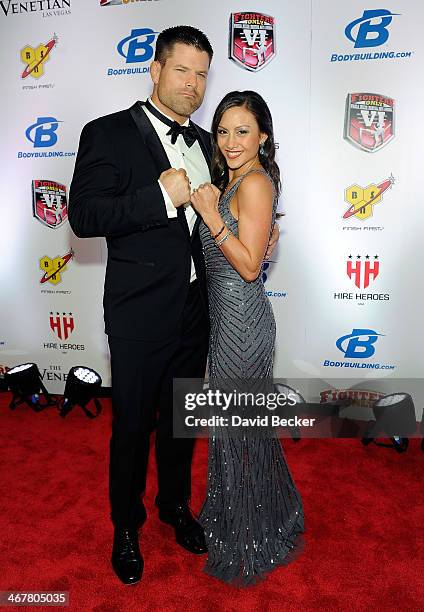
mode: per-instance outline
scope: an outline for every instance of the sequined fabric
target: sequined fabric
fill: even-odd
[[[211,435],[209,442],[208,479],[206,498],[199,519],[205,530],[208,552],[205,570],[208,574],[238,586],[245,586],[255,582],[276,566],[288,563],[302,549],[303,515],[302,502],[287,466],[279,439],[262,435],[233,437],[222,427],[218,435]],[[245,282],[232,267],[214,242],[207,227],[201,222],[200,232],[206,264],[211,326],[209,357],[209,375],[210,385],[223,379],[245,380],[271,378],[272,374],[275,337],[275,322],[271,306],[265,292],[261,274],[254,282]],[[219,207],[225,223],[234,235],[238,236],[238,226],[228,207],[242,179],[240,179],[221,200]],[[273,214],[274,223],[277,203],[275,200]]]

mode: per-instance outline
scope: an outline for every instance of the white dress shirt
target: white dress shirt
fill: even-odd
[[[171,137],[166,135],[170,128],[156,117],[144,106],[142,108],[151,122],[163,146],[169,161],[172,168],[178,169],[184,168],[191,183],[191,190],[198,188],[201,183],[210,182],[210,173],[199,143],[197,139],[191,147],[187,146],[182,136],[178,136],[175,144],[171,144]],[[159,180],[158,180],[165,202],[168,218],[177,218],[177,209],[173,204],[171,199],[166,190]],[[186,217],[190,233],[192,232],[196,219],[196,214],[190,203],[185,208]],[[196,279],[196,275],[193,260],[191,260],[191,282]],[[160,112],[164,114],[149,98],[149,102]],[[183,125],[188,127],[189,119]],[[174,119],[165,115],[172,121]]]

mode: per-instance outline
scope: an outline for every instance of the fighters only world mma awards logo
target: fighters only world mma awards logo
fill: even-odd
[[[32,180],[33,211],[33,216],[44,225],[52,229],[56,229],[62,226],[68,220],[68,212],[66,186],[50,180]]]
[[[395,103],[394,99],[379,94],[365,93],[351,93],[347,95],[344,128],[344,138],[354,146],[364,151],[371,152],[376,152],[386,145],[394,138],[395,130],[395,124],[394,120],[395,110]]]
[[[255,72],[261,70],[272,60],[276,53],[275,46],[275,21],[274,17],[260,13],[254,12],[238,12],[230,15],[229,50],[229,58],[244,69]]]

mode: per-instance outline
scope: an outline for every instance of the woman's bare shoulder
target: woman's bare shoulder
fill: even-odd
[[[263,196],[268,196],[272,197],[274,192],[272,180],[264,171],[253,171],[244,177],[239,186],[239,194],[242,198],[246,197],[262,195]]]

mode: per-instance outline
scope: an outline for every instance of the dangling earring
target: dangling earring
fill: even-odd
[[[261,142],[259,148],[259,153],[260,155],[264,155],[265,150],[264,148],[264,144],[265,143]]]

